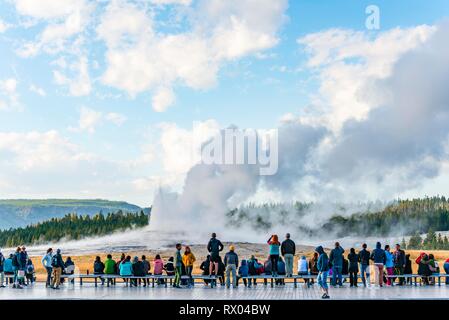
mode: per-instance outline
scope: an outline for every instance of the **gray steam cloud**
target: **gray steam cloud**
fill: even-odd
[[[283,123],[279,128],[279,167],[276,175],[260,177],[256,166],[236,166],[198,165],[192,168],[188,174],[181,194],[172,193],[162,190],[155,196],[151,227],[157,229],[188,229],[196,233],[207,234],[212,231],[222,232],[224,237],[247,240],[255,238],[265,240],[265,234],[254,234],[249,226],[241,226],[239,230],[231,230],[225,227],[225,213],[249,199],[262,185],[268,190],[289,195],[292,200],[304,200],[305,195],[313,195],[316,202],[341,201],[377,200],[367,199],[366,190],[376,190],[383,200],[392,200],[390,195],[418,186],[423,180],[437,176],[440,172],[441,162],[448,159],[447,151],[449,128],[449,45],[449,24],[444,22],[425,44],[403,55],[397,62],[389,78],[372,83],[360,93],[367,99],[373,99],[372,104],[378,106],[371,110],[366,119],[358,121],[348,120],[337,137],[325,127],[318,125],[308,125],[297,122]],[[321,219],[332,214],[334,209],[323,206],[317,214]],[[303,220],[305,224],[315,224],[318,220],[310,216]]]

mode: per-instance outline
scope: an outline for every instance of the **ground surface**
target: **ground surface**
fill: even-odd
[[[306,288],[301,284],[295,289],[291,283],[281,287],[272,288],[259,283],[256,287],[247,288],[240,286],[236,289],[225,289],[224,287],[212,288],[205,287],[201,284],[196,284],[193,289],[180,289],[160,287],[142,287],[134,288],[126,287],[120,282],[114,287],[95,287],[91,284],[78,285],[63,285],[60,290],[46,289],[43,283],[38,283],[21,290],[6,288],[0,289],[0,300],[25,299],[90,299],[94,300],[111,299],[128,299],[137,300],[146,299],[159,300],[172,299],[205,300],[209,299],[216,300],[231,300],[235,299],[239,300],[248,299],[258,300],[287,299],[291,300],[312,299],[320,299],[321,295],[319,288],[315,285],[310,288]],[[424,299],[438,300],[443,299],[449,300],[449,285],[437,286],[414,286],[378,288],[374,287],[364,288],[351,288],[347,285],[342,288],[330,289],[331,299],[374,299],[378,300],[391,299],[397,300]]]

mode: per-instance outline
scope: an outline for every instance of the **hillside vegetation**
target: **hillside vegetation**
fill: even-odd
[[[92,200],[62,199],[33,200],[23,199],[17,200],[0,200],[0,229],[5,229],[23,227],[54,218],[61,218],[68,214],[73,213],[81,215],[94,215],[101,212],[116,212],[120,210],[124,212],[136,212],[143,210],[148,214],[149,210],[135,205],[120,201],[112,201],[96,199]]]
[[[69,214],[61,218],[53,218],[49,220],[25,227],[0,231],[0,246],[5,247],[12,247],[27,244],[27,245],[57,241],[62,239],[69,240],[77,240],[85,237],[106,235],[116,231],[147,226],[149,222],[149,216],[142,211],[134,213],[123,213],[121,210],[115,213],[109,213],[105,215],[101,213],[92,216],[86,215]]]

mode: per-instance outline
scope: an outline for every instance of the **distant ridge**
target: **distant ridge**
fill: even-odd
[[[69,213],[76,213],[82,215],[94,215],[100,212],[107,213],[121,210],[124,212],[137,212],[142,210],[149,215],[152,208],[144,208],[122,201],[112,201],[100,199],[10,199],[0,200],[0,229],[6,229],[26,226],[35,223],[50,219],[55,217],[60,218]]]

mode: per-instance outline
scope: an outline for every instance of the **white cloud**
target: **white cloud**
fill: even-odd
[[[190,30],[174,34],[164,34],[153,30],[153,17],[137,5],[126,2],[111,2],[97,29],[97,34],[107,45],[108,49],[106,55],[107,68],[101,80],[105,84],[123,90],[132,96],[145,91],[154,91],[156,96],[153,100],[153,107],[158,111],[162,111],[175,102],[173,88],[177,84],[196,89],[204,89],[215,85],[218,72],[223,63],[257,53],[270,48],[277,44],[278,40],[276,34],[283,20],[287,5],[286,1],[267,1],[199,1],[192,16],[188,16],[191,26]]]
[[[105,120],[117,126],[121,126],[127,119],[124,115],[117,113],[109,113],[105,114],[99,111],[83,106],[80,110],[80,116],[77,127],[69,127],[68,130],[74,132],[87,132],[91,134],[95,133],[98,126],[102,124],[104,120]]]
[[[186,6],[191,4],[192,2],[192,0],[150,0],[151,3],[162,5],[171,5],[175,4],[182,5]]]
[[[19,101],[19,95],[17,91],[17,87],[18,81],[14,78],[9,78],[4,80],[0,80],[0,110],[6,111],[11,110],[17,110],[21,109]]]
[[[121,114],[117,113],[109,113],[105,115],[106,120],[107,120],[113,123],[118,126],[120,126],[124,124],[126,122],[127,118],[127,117]]]
[[[29,88],[30,91],[35,93],[39,95],[40,96],[45,97],[46,95],[46,93],[44,89],[33,84],[31,84]]]
[[[384,79],[389,76],[396,61],[405,53],[423,44],[435,30],[435,27],[425,25],[404,29],[398,28],[381,32],[374,36],[369,36],[366,32],[352,30],[332,29],[321,32],[309,34],[297,40],[309,55],[307,66],[318,73],[319,91],[313,94],[311,106],[319,117],[313,122],[324,123],[332,130],[338,131],[345,121],[352,119],[361,120],[365,118],[369,111],[381,102],[373,103],[367,86],[377,80]]]
[[[152,100],[152,105],[154,110],[158,112],[162,112],[166,110],[167,108],[173,104],[175,100],[175,96],[172,89],[170,88],[163,87],[163,88],[158,89],[156,93],[153,95]]]
[[[9,27],[9,25],[2,20],[0,18],[0,33],[2,33],[6,31]]]
[[[78,59],[80,60],[73,63],[69,66],[69,70],[67,72],[71,75],[67,76],[65,72],[64,73],[58,70],[54,70],[53,73],[55,82],[60,85],[68,86],[69,91],[70,95],[75,96],[85,96],[90,94],[92,86],[88,70],[88,61],[87,57],[83,56]]]

